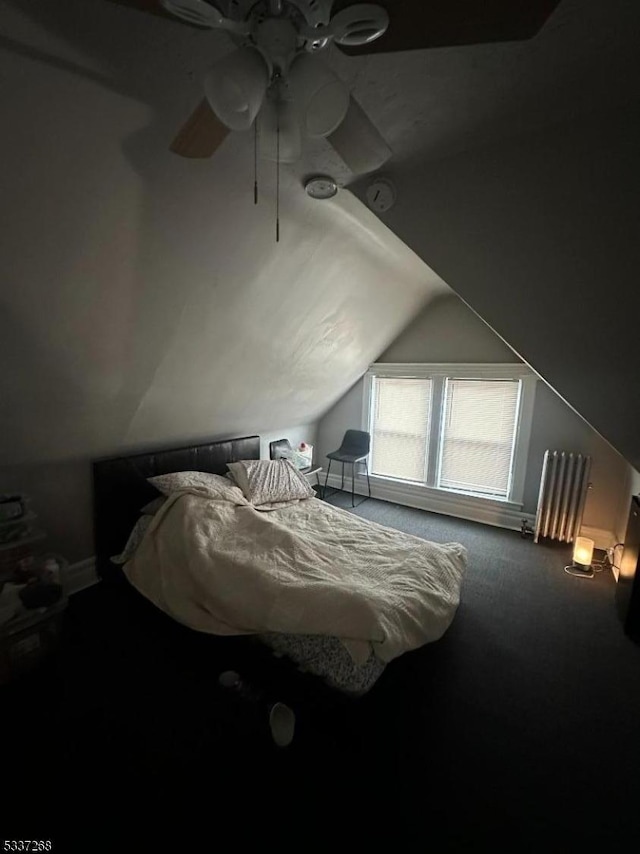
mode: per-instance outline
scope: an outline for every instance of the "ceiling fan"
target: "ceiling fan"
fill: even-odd
[[[237,49],[212,66],[204,81],[205,97],[172,141],[171,150],[185,157],[211,157],[231,130],[246,130],[259,124],[263,155],[281,162],[294,161],[300,152],[300,133],[326,138],[354,173],[365,173],[379,168],[391,154],[391,150],[357,101],[319,55],[331,42],[348,55],[527,39],[533,37],[561,0],[380,0],[375,4],[336,0],[218,0],[223,10],[204,0],[114,0],[121,4],[172,17],[197,27],[226,30]]]

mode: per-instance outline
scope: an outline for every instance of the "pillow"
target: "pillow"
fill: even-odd
[[[166,497],[164,495],[160,495],[151,501],[146,504],[140,509],[140,514],[145,515],[152,516],[156,514],[166,501]]]
[[[195,471],[186,471],[182,472],[174,472],[149,478],[148,481],[166,496],[183,489],[203,489],[210,493],[219,493],[228,494],[230,489],[237,489],[237,487],[225,477],[211,473]]]
[[[308,483],[304,475],[300,474],[293,464],[287,460],[246,460],[227,464],[229,472],[242,491],[246,499],[256,506],[275,503],[296,501],[314,496],[315,492]]]

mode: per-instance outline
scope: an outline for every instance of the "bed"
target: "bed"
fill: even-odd
[[[236,498],[189,489],[170,495],[155,517],[141,528],[140,509],[159,494],[147,479],[175,472],[204,472],[225,476],[229,464],[260,458],[260,437],[250,437],[99,461],[93,465],[96,552],[98,572],[106,581],[127,579],[144,596],[176,620],[198,631],[214,634],[255,634],[278,655],[284,655],[345,693],[363,694],[373,685],[389,661],[406,651],[438,638],[448,628],[457,607],[467,553],[459,544],[438,545],[368,522],[311,497],[262,513],[234,487]],[[131,551],[122,557],[123,569],[115,565],[112,558],[122,552],[134,526],[142,531]]]

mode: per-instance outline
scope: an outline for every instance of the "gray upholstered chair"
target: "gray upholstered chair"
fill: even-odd
[[[327,485],[332,461],[342,462],[342,478],[340,490],[334,489],[331,495],[339,491],[344,491],[344,479],[345,463],[350,463],[352,467],[352,487],[351,494],[353,507],[355,507],[355,463],[364,462],[368,486],[368,494],[359,503],[371,497],[371,491],[367,459],[370,449],[370,433],[363,431],[350,429],[345,432],[340,448],[326,455],[329,460],[323,493],[323,497],[327,498]]]

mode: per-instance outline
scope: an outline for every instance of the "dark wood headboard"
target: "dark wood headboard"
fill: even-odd
[[[111,580],[122,577],[121,569],[110,561],[110,557],[121,552],[135,523],[139,517],[141,508],[160,493],[148,482],[146,478],[177,471],[203,471],[222,475],[227,473],[226,464],[241,459],[260,459],[260,440],[258,436],[246,437],[178,448],[151,451],[128,456],[93,461],[93,491],[94,537],[97,572],[103,580]]]

